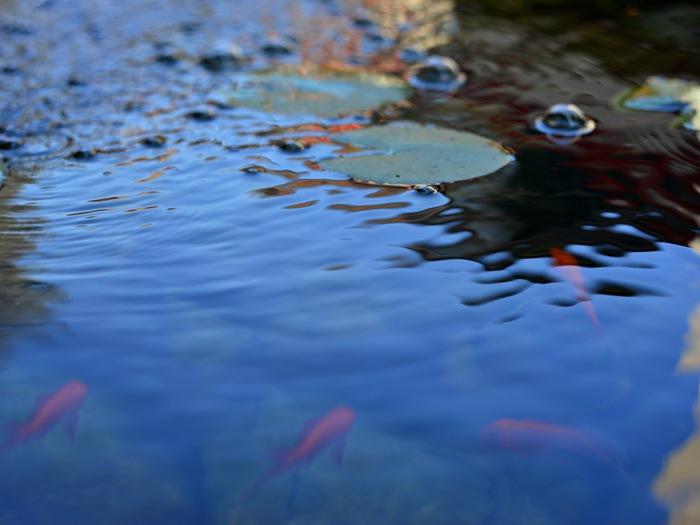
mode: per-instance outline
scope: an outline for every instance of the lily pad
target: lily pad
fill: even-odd
[[[257,73],[244,73],[237,75],[234,84],[226,90],[225,95],[230,104],[271,113],[325,115],[337,115],[372,109],[399,102],[410,95],[410,88],[402,81],[396,78],[382,75],[343,73],[324,71],[317,71],[301,74],[294,70],[277,70]]]
[[[334,140],[379,151],[329,159],[318,162],[321,168],[346,174],[355,180],[385,184],[409,185],[422,184],[437,184],[472,179],[492,173],[512,162],[513,155],[499,144],[476,134],[409,123],[399,123],[391,125],[372,127],[333,136]]]
[[[681,112],[677,123],[688,130],[700,131],[700,86],[697,86],[685,92],[682,98],[686,105]]]
[[[628,109],[642,111],[665,112],[673,113],[684,109],[688,103],[685,99],[688,92],[698,87],[695,83],[686,80],[670,78],[658,75],[649,77],[644,84],[634,88],[622,96],[619,104]]]

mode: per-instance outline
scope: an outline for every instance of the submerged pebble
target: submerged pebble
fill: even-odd
[[[536,130],[549,136],[570,138],[585,135],[592,132],[595,128],[595,121],[584,114],[582,110],[576,105],[560,103],[552,106],[542,113],[535,116],[533,120],[533,126]]]
[[[293,54],[295,52],[296,46],[292,38],[276,36],[268,39],[261,44],[260,49],[266,55],[274,57],[279,56],[285,56]]]
[[[238,68],[243,60],[243,50],[237,45],[229,43],[221,43],[211,53],[203,55],[199,61],[200,66],[212,72],[218,72],[226,70]]]
[[[466,76],[460,69],[457,63],[452,59],[448,57],[436,56],[431,56],[409,68],[406,77],[406,81],[415,88],[419,90],[432,91],[438,91],[452,93],[461,87],[466,81]]]
[[[365,29],[371,28],[375,27],[375,23],[372,19],[370,13],[365,9],[359,7],[352,15],[352,23],[355,27]]]

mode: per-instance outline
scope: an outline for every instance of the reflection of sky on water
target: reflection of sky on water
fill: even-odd
[[[30,280],[61,292],[50,299],[51,322],[13,335],[3,367],[2,421],[25,418],[37,396],[75,377],[91,386],[74,445],[60,431],[0,459],[6,471],[1,521],[46,522],[49,516],[96,523],[222,523],[231,521],[393,523],[661,523],[666,515],[648,491],[668,455],[692,433],[691,404],[697,393],[697,377],[675,375],[690,312],[695,308],[698,260],[686,246],[697,234],[698,196],[693,184],[698,148],[694,135],[670,129],[659,115],[621,115],[605,102],[623,83],[581,57],[553,54],[541,62],[542,44],[518,34],[475,34],[469,83],[453,99],[415,100],[407,118],[478,132],[514,148],[519,162],[490,177],[449,186],[436,195],[350,183],[338,174],[314,170],[315,160],[338,154],[336,145],[313,141],[300,153],[282,151],[277,140],[325,136],[332,125],[372,123],[368,117],[340,121],[279,117],[219,105],[206,94],[226,80],[198,67],[196,52],[225,25],[211,3],[212,29],[199,32],[177,25],[207,10],[183,1],[182,10],[161,19],[160,30],[134,44],[134,57],[152,57],[153,42],[168,33],[183,52],[175,69],[149,62],[119,73],[134,83],[112,81],[120,95],[108,101],[103,66],[89,60],[81,71],[60,64],[42,76],[87,76],[90,85],[68,89],[63,114],[45,101],[33,133],[50,137],[61,120],[73,156],[46,161],[53,148],[30,160],[44,166],[13,200],[36,248],[19,247],[12,260]],[[268,451],[293,445],[306,421],[340,405],[349,405],[358,413],[341,471],[324,455],[297,476],[280,476],[248,500],[240,497],[272,464]],[[499,418],[549,421],[598,435],[605,454],[558,451],[528,455],[490,448],[479,439],[483,428]],[[531,115],[568,94],[600,123],[594,134],[561,148],[526,129]],[[556,246],[575,256],[601,327],[598,331],[566,276],[554,268],[549,250]],[[127,59],[115,44],[124,40],[87,8],[106,45],[115,45],[115,63]],[[32,119],[27,109],[12,107],[15,134]],[[79,93],[86,94],[84,122],[75,116]],[[132,36],[148,25],[147,17],[128,26]],[[24,293],[7,297],[9,303],[34,297]],[[98,30],[87,37],[99,49]],[[29,163],[19,150],[11,160]],[[34,319],[34,308],[17,308]],[[23,280],[8,267],[8,279]]]

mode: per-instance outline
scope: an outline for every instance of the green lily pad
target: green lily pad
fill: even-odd
[[[687,91],[683,94],[682,99],[686,104],[677,120],[677,124],[689,130],[700,131],[700,85]]]
[[[372,109],[399,102],[412,93],[406,83],[396,78],[382,75],[341,73],[326,71],[316,71],[305,74],[290,70],[277,70],[265,72],[237,74],[235,82],[224,94],[230,104],[247,108],[271,113],[325,115],[337,115]]]
[[[343,156],[321,161],[317,164],[324,169],[346,174],[355,180],[385,184],[411,185],[420,184],[435,184],[467,180],[490,174],[512,162],[513,155],[499,144],[476,134],[409,123],[402,123],[392,125],[372,127],[333,136],[335,140],[366,148],[380,150],[375,153]]]
[[[641,111],[666,112],[673,113],[681,110],[687,105],[686,96],[689,91],[697,88],[697,84],[686,80],[669,78],[662,76],[650,76],[645,83],[632,89],[621,97],[619,102],[624,108]]]

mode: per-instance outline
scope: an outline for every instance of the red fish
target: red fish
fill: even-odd
[[[599,459],[615,468],[626,480],[629,476],[623,467],[620,454],[609,440],[594,432],[581,430],[571,427],[545,422],[537,421],[506,419],[500,419],[493,422],[483,430],[481,436],[484,442],[499,449],[522,453],[533,453],[544,452],[548,450],[569,450],[586,457]]]
[[[321,418],[308,423],[298,443],[293,449],[280,451],[277,465],[257,481],[249,492],[253,492],[272,478],[311,460],[318,454],[328,447],[333,446],[333,455],[340,466],[342,461],[346,437],[354,422],[356,416],[354,410],[344,406],[338,406]]]
[[[553,259],[553,266],[559,268],[564,278],[572,284],[576,291],[577,300],[583,304],[589,316],[598,329],[600,330],[600,324],[589,293],[585,285],[582,273],[575,257],[567,252],[557,248],[551,248],[550,253]]]
[[[67,423],[67,429],[72,439],[74,439],[78,418],[78,413],[86,398],[88,391],[88,387],[80,381],[72,380],[67,383],[57,390],[39,399],[34,411],[26,421],[10,426],[9,437],[3,448],[7,449],[20,445],[33,438],[44,435],[47,431],[64,419]]]

